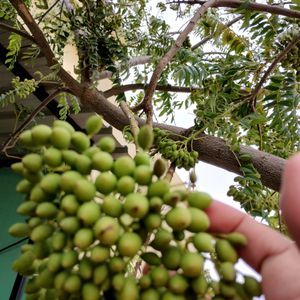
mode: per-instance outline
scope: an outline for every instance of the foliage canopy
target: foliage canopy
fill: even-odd
[[[13,90],[0,96],[0,105],[4,106],[30,94],[45,80],[51,80],[61,94],[59,103],[62,117],[66,117],[72,107],[79,112],[78,101],[84,105],[88,105],[118,129],[123,129],[128,123],[128,118],[119,110],[113,109],[106,98],[116,96],[117,102],[131,108],[135,114],[152,124],[153,114],[166,118],[174,125],[176,111],[194,106],[194,127],[187,130],[179,129],[163,133],[156,149],[177,165],[189,168],[196,162],[184,165],[179,157],[187,152],[193,153],[194,160],[201,157],[211,155],[198,147],[198,142],[208,136],[221,138],[225,142],[221,146],[233,155],[228,168],[241,174],[236,179],[236,186],[230,187],[229,192],[247,211],[268,219],[271,225],[278,228],[278,195],[273,189],[278,190],[278,184],[268,183],[266,177],[274,171],[264,160],[262,151],[281,158],[286,158],[299,149],[299,132],[298,117],[300,68],[299,61],[300,34],[299,27],[299,0],[292,0],[293,4],[271,0],[259,4],[255,2],[232,0],[186,1],[140,1],[68,0],[2,0],[0,7],[0,28],[8,24],[13,28],[9,40],[6,65],[11,70],[18,59],[23,38],[32,41],[32,45],[22,56],[31,64],[41,52],[45,56],[51,71],[48,75],[37,72],[36,78],[22,81],[14,77],[12,84]],[[74,67],[76,78],[72,78],[62,67],[64,47],[71,44],[77,49],[78,62]],[[103,92],[97,83],[103,78],[111,78],[112,88]],[[222,167],[218,157],[205,160]],[[154,127],[165,128],[155,122]]]

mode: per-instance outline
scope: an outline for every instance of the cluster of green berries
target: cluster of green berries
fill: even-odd
[[[292,68],[300,72],[300,60],[299,56],[300,50],[299,52],[300,47],[298,42],[290,51],[289,51],[281,61],[282,66],[286,68]],[[283,51],[286,46],[292,41],[296,38],[299,33],[299,29],[294,28],[296,27],[292,27],[290,28],[289,28],[278,36],[278,40],[276,44],[278,51],[279,52]]]
[[[152,132],[149,127],[142,127],[137,138],[141,149],[133,158],[124,155],[114,159],[112,155],[115,145],[111,138],[102,138],[95,146],[91,146],[90,138],[102,128],[102,118],[94,115],[86,121],[86,133],[76,132],[67,122],[55,121],[52,127],[38,125],[22,134],[20,140],[21,144],[31,150],[20,162],[12,165],[12,169],[24,177],[17,186],[17,191],[24,194],[24,200],[17,209],[18,213],[27,217],[25,222],[12,225],[8,231],[15,237],[29,237],[32,242],[22,246],[22,253],[12,266],[15,271],[27,277],[25,288],[27,300],[98,300],[102,299],[133,300],[157,300],[206,299],[207,295],[214,295],[214,299],[250,299],[260,294],[260,284],[252,277],[244,277],[244,283],[236,283],[236,271],[234,265],[239,258],[235,248],[246,244],[245,237],[237,232],[224,235],[213,235],[207,232],[210,225],[209,217],[204,211],[210,204],[212,200],[209,195],[197,191],[181,190],[172,190],[168,181],[163,177],[166,172],[166,166],[160,158],[152,165],[150,157],[144,150],[149,149]],[[205,277],[204,264],[207,259],[213,260],[220,277],[220,281],[210,281]],[[141,276],[134,276],[130,270],[137,257],[144,262],[148,271]]]
[[[194,167],[198,160],[198,152],[194,150],[188,151],[187,147],[184,141],[175,141],[170,138],[168,133],[158,128],[154,128],[154,147],[161,153],[164,158],[169,160],[175,163],[176,167],[181,168],[185,168],[183,169],[189,170]]]

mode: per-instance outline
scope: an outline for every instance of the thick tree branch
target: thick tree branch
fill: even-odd
[[[257,3],[255,2],[247,2],[236,0],[216,0],[212,6],[210,7],[217,8],[221,8],[219,7],[228,8],[238,8],[242,7],[249,10],[253,11],[257,11],[269,13],[279,15],[285,16],[287,17],[300,19],[300,13],[299,11],[287,9],[280,6],[270,5]],[[186,4],[194,5],[199,4],[204,4],[208,1],[198,0],[187,1],[182,0],[178,1],[173,1],[168,3],[170,4],[174,3],[181,4],[179,3]]]
[[[199,160],[216,166],[237,174],[243,175],[237,162],[235,157],[225,141],[219,138],[202,134],[197,139],[193,141],[193,149],[199,152]],[[262,183],[266,186],[277,191],[280,189],[281,175],[285,161],[284,159],[278,157],[255,149],[248,146],[241,146],[241,152],[250,154],[255,167],[261,175]],[[82,102],[92,108],[96,112],[102,115],[106,121],[119,130],[123,130],[124,127],[128,125],[128,119],[120,109],[105,99],[102,93],[96,90],[90,89],[86,89],[82,97]],[[163,124],[154,123],[153,125],[174,134],[174,139],[176,139],[176,135],[184,135],[186,129],[174,126]],[[136,117],[135,118],[141,127],[146,121]]]
[[[0,151],[5,153],[10,146],[11,143],[15,143],[18,137],[21,133],[32,121],[53,99],[59,94],[63,92],[69,92],[69,90],[64,88],[62,88],[55,91],[51,94],[42,102],[38,105],[35,109],[25,120],[17,129],[16,131],[12,133],[2,146],[2,147]]]
[[[142,89],[143,90],[147,89],[149,85],[139,84],[130,84],[126,85],[114,87],[106,91],[104,91],[104,95],[106,98],[123,93],[127,91],[134,90],[138,90]],[[201,89],[197,88],[189,87],[184,87],[168,85],[163,86],[161,85],[157,85],[156,90],[159,91],[173,92],[184,93],[189,93],[193,91],[198,91]]]
[[[190,32],[191,32],[202,15],[206,12],[208,8],[213,6],[213,5],[216,0],[209,0],[203,4],[196,12],[185,28],[180,34],[176,40],[174,44],[170,49],[159,62],[155,69],[153,73],[150,81],[149,86],[146,90],[144,98],[141,104],[146,113],[147,117],[147,123],[152,123],[153,112],[153,108],[152,99],[159,79],[161,74],[166,66],[170,62],[180,49],[183,43],[187,37]]]
[[[253,90],[250,97],[250,102],[249,102],[254,112],[256,106],[257,96],[260,90],[270,75],[274,70],[277,65],[288,53],[299,41],[300,43],[300,32],[286,47],[283,51],[278,54],[266,71],[258,83]]]
[[[193,51],[195,50],[204,44],[208,41],[213,38],[214,34],[214,33],[204,38],[200,41],[191,47],[192,52]],[[244,16],[240,15],[242,16],[239,16],[230,21],[223,25],[226,27],[230,27],[231,26],[242,19],[243,19]]]
[[[25,31],[14,28],[14,27],[2,22],[0,22],[0,28],[2,28],[10,32],[13,32],[33,42],[34,43],[36,43],[35,39],[29,34]]]

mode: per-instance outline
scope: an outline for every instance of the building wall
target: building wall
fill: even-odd
[[[1,224],[0,239],[0,299],[7,300],[9,299],[17,274],[12,270],[11,266],[13,262],[20,254],[20,246],[25,243],[27,243],[26,241],[20,244],[18,244],[3,251],[4,248],[17,242],[23,238],[14,238],[7,233],[10,226],[17,222],[22,222],[25,218],[15,213],[18,206],[22,201],[22,195],[15,192],[16,184],[21,180],[20,176],[16,175],[8,168],[0,168],[0,220]]]

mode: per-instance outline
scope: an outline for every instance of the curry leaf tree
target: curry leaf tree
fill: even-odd
[[[2,0],[0,7],[0,26],[11,32],[8,45],[7,67],[11,69],[17,59],[22,39],[28,39],[32,44],[23,57],[33,62],[40,52],[46,59],[51,71],[48,75],[39,73],[38,79],[21,81],[17,78],[12,79],[13,90],[0,96],[1,106],[29,95],[45,80],[51,78],[57,90],[47,98],[48,102],[61,93],[59,104],[62,118],[69,112],[68,96],[78,112],[78,100],[81,106],[87,106],[104,117],[113,127],[122,130],[129,125],[129,116],[133,114],[139,126],[146,122],[154,127],[156,137],[153,152],[159,152],[172,162],[172,166],[192,168],[197,160],[205,161],[238,174],[235,185],[230,187],[228,193],[250,213],[266,218],[272,226],[278,227],[278,193],[284,160],[299,149],[298,119],[300,67],[299,63],[300,15],[298,3],[271,0],[260,3],[250,1],[230,0],[187,1],[169,0],[164,1],[128,0],[110,1],[94,0]],[[154,122],[157,115],[167,118],[174,124],[174,112],[187,107],[194,107],[194,127],[184,128]],[[65,45],[72,45],[77,51],[78,61],[74,67],[76,76],[72,77],[62,66]],[[102,91],[98,82],[108,77],[112,83],[112,88]],[[111,96],[116,96],[118,107],[107,100]]]

